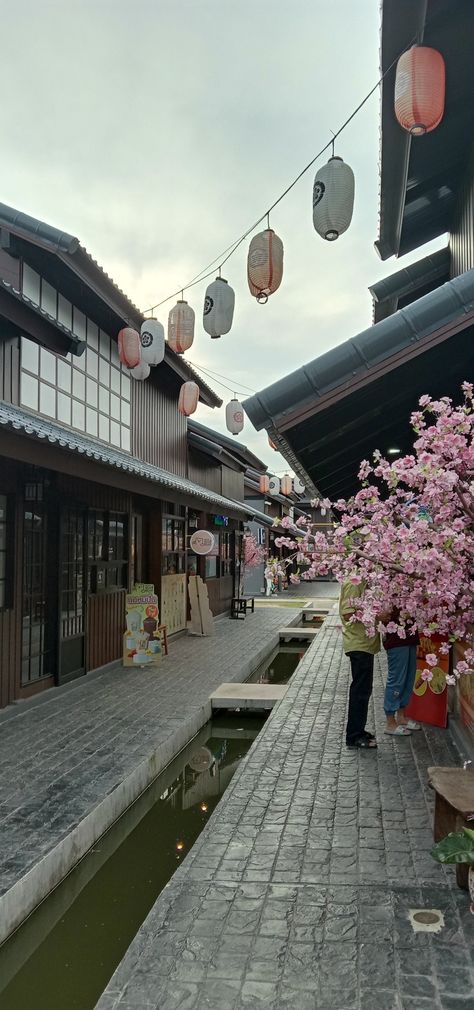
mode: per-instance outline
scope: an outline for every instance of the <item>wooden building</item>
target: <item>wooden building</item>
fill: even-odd
[[[139,328],[144,317],[75,238],[0,203],[0,706],[59,684],[118,659],[121,655],[125,594],[135,581],[154,582],[160,598],[160,616],[170,635],[187,628],[187,573],[197,571],[208,580],[210,601],[215,615],[228,609],[234,587],[236,541],[244,520],[256,511],[244,503],[242,463],[233,453],[212,458],[193,443],[186,419],[176,409],[181,382],[194,378],[200,386],[200,401],[215,408],[222,402],[182,358],[167,347],[165,359],[144,382],[135,382],[119,363],[116,334],[125,324]],[[217,535],[215,556],[200,560],[188,550],[189,532],[197,528],[211,529]]]

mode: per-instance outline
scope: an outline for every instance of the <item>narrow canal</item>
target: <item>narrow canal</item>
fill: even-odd
[[[0,1010],[92,1010],[118,964],[156,899],[200,833],[263,724],[263,719],[221,716],[213,719],[84,858],[65,880],[0,949]]]
[[[0,1010],[92,1010],[153,904],[203,829],[245,755],[264,724],[264,717],[239,715],[217,715],[170,764],[147,790],[97,843],[60,885],[0,949]],[[277,647],[250,679],[264,683],[287,683],[305,652],[305,644]]]

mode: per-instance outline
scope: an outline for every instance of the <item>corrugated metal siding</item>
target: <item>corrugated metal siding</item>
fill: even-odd
[[[227,497],[235,501],[244,501],[244,475],[242,472],[233,470],[223,465],[222,470],[222,494]]]
[[[87,671],[94,669],[121,658],[125,616],[125,590],[93,596],[89,596],[88,601],[87,626]]]
[[[207,457],[195,452],[189,452],[188,476],[189,480],[193,481],[206,488],[220,494],[222,493],[222,488],[221,467],[218,465],[212,465]]]
[[[142,460],[165,469],[172,473],[187,477],[187,419],[178,412],[177,405],[179,386],[153,374],[153,378],[143,382],[133,382],[131,406],[132,420],[132,451],[135,456]],[[155,369],[156,374],[160,369]]]
[[[458,205],[459,207],[457,220],[450,237],[451,261],[451,276],[454,277],[474,268],[474,155],[473,153],[463,187],[460,192]]]
[[[6,337],[2,340],[2,334],[0,329],[0,399],[17,406],[19,405],[19,389],[20,361],[19,338]]]

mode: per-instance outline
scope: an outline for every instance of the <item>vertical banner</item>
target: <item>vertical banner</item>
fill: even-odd
[[[445,728],[447,724],[447,700],[448,696],[446,678],[449,671],[449,654],[442,654],[439,650],[440,645],[447,642],[447,638],[437,635],[428,636],[420,636],[420,643],[417,649],[417,666],[414,689],[410,702],[406,709],[406,713],[409,717],[424,723]],[[431,653],[437,654],[439,664],[431,670],[433,675],[431,682],[423,680],[421,674],[424,669],[431,669],[426,662],[426,656]]]
[[[131,594],[126,594],[126,629],[124,636],[123,665],[127,667],[156,667],[162,658],[162,645],[160,636],[158,632],[159,620],[158,598],[154,591],[154,586],[150,584],[136,584]]]

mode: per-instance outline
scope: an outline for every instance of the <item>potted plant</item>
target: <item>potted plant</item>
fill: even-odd
[[[468,876],[469,890],[471,900],[470,911],[474,915],[474,830],[469,828],[464,827],[461,831],[450,833],[433,847],[431,854],[434,859],[444,864],[457,864],[461,863],[469,865],[469,872]]]

